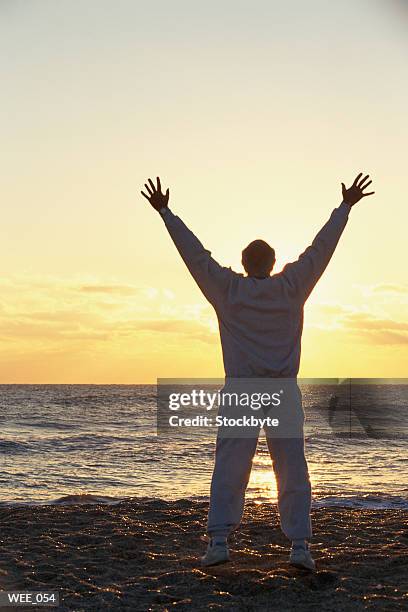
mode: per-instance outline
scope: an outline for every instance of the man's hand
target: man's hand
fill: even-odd
[[[160,179],[161,178],[157,177],[157,188],[151,179],[147,179],[149,184],[144,185],[148,194],[144,193],[142,190],[141,193],[149,202],[152,206],[154,208],[158,211],[168,206],[169,196],[169,188],[164,195],[161,191],[161,186]]]
[[[351,206],[355,204],[361,199],[367,196],[372,195],[376,192],[363,193],[363,190],[367,188],[372,182],[370,179],[367,183],[368,175],[361,179],[363,173],[360,173],[356,178],[354,182],[350,188],[346,189],[345,184],[341,182],[342,188],[343,201],[347,203]]]

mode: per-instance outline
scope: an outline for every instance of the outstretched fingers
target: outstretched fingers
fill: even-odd
[[[365,197],[371,195],[372,195],[376,192],[369,192],[365,193],[363,192],[368,186],[372,184],[372,180],[371,180],[369,175],[365,175],[359,182],[356,182],[356,186],[362,193],[361,197]]]
[[[367,175],[362,178],[357,186],[361,189],[363,189],[365,185],[365,184],[369,178],[369,175]]]
[[[372,184],[372,180],[366,180],[370,178],[369,175],[366,175],[362,180],[358,186],[362,192],[362,197],[372,195],[376,192],[370,192],[364,193],[364,189],[365,189],[370,185]]]
[[[146,193],[145,194],[142,190],[141,193],[150,203],[150,195],[149,197]]]
[[[373,181],[369,181],[369,182],[365,184],[365,185],[360,188],[360,189],[364,196],[364,191],[372,182]]]
[[[144,186],[147,192],[151,195],[153,195],[154,191],[154,189],[153,189],[146,183],[145,182]]]
[[[355,179],[352,186],[357,186],[358,182],[360,179],[362,175],[362,173],[359,173]]]
[[[149,177],[148,181],[151,186],[152,192],[153,194],[156,191],[156,187],[151,179]]]

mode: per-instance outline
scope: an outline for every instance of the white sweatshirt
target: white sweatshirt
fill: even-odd
[[[328,264],[347,222],[351,206],[344,202],[333,211],[329,219],[309,246],[296,262],[287,264],[281,272],[263,279],[248,277],[219,265],[185,224],[167,208],[161,212],[170,235],[186,265],[204,295],[213,306],[218,318],[226,378],[281,377],[294,378],[298,374],[301,350],[301,338],[303,326],[303,305]]]

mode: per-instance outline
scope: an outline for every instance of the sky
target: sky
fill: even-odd
[[[293,1],[259,0],[171,0],[85,0],[0,0],[0,69],[2,96],[0,161],[2,214],[0,249],[0,383],[149,383],[169,377],[221,377],[223,372],[216,318],[181,262],[161,220],[139,193],[147,177],[161,176],[163,186],[170,186],[170,205],[221,263],[241,272],[240,251],[254,238],[266,239],[277,251],[276,271],[299,256],[341,200],[340,182],[350,184],[359,171],[371,173],[376,194],[355,207],[331,264],[306,304],[301,375],[309,377],[407,377],[408,357],[406,242],[407,215],[406,166],[408,83],[406,66],[408,13],[407,2],[394,0]]]

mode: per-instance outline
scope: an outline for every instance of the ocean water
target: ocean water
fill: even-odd
[[[185,434],[169,437],[156,433],[156,385],[0,385],[0,504],[71,503],[82,501],[114,503],[125,497],[157,497],[167,499],[208,496],[215,445],[215,430],[199,436]],[[305,437],[315,505],[340,505],[372,507],[408,507],[408,385],[404,384],[312,385],[301,384],[306,418]],[[248,497],[261,502],[267,499],[276,500],[276,487],[265,441],[261,435],[247,493]],[[339,398],[336,408],[329,409],[330,399],[335,394]]]

